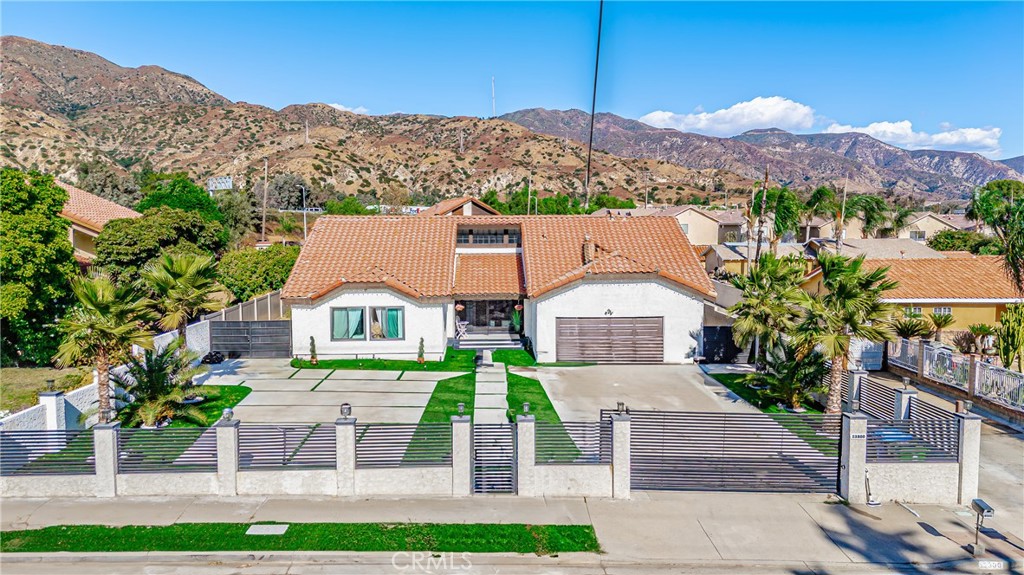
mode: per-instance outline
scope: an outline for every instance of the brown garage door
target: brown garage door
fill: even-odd
[[[623,318],[600,317],[596,318],[556,318],[556,361],[572,361],[610,363],[662,363],[664,358],[663,317],[627,317]]]

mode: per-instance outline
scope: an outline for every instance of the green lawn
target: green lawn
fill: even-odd
[[[414,360],[358,359],[338,359],[320,360],[317,365],[311,365],[308,360],[293,359],[291,363],[292,367],[306,369],[352,369],[406,371],[474,371],[476,350],[459,350],[449,347],[443,361],[425,361],[422,365]]]
[[[458,415],[457,404],[461,402],[465,404],[465,415],[472,415],[474,406],[476,383],[476,373],[469,373],[464,375],[439,381],[435,387],[420,419],[420,423],[449,422],[452,415]]]
[[[556,362],[538,363],[534,357],[527,350],[517,349],[501,349],[493,351],[492,360],[497,363],[502,363],[507,366],[530,367],[534,366],[555,367],[574,367],[591,366],[597,364],[585,362]]]
[[[1,552],[117,552],[180,551],[208,552],[219,551],[414,551],[535,554],[543,555],[567,552],[601,552],[593,527],[589,525],[460,524],[328,523],[292,523],[282,536],[244,535],[250,524],[222,523],[185,523],[158,527],[141,526],[111,527],[91,525],[49,527],[41,529],[2,532]]]
[[[751,388],[742,381],[744,374],[707,374],[712,378],[726,386],[731,391],[752,405],[756,407],[765,413],[790,413],[784,409],[779,408],[777,405],[767,403],[758,395],[758,391]],[[821,410],[814,406],[809,404],[805,404],[806,413],[810,413],[821,414]]]
[[[167,427],[172,428],[209,427],[221,418],[224,409],[229,407],[233,408],[245,398],[253,390],[243,385],[225,386],[205,385],[194,388],[201,395],[208,394],[211,398],[195,406],[205,415],[207,420],[205,424],[199,424],[181,419],[175,420]],[[118,420],[122,421],[123,426],[128,421],[131,415],[131,408],[129,407],[118,412]]]
[[[41,368],[21,368],[5,367],[0,370],[0,410],[16,412],[38,404],[38,394],[47,390],[47,380],[54,380],[54,390],[66,392],[92,383],[91,372],[85,368],[52,369],[47,367]]]
[[[510,414],[513,418],[522,412],[523,403],[530,403],[529,413],[535,416],[536,420],[557,423],[561,421],[546,392],[538,380],[512,373],[507,373],[508,388],[507,399]]]

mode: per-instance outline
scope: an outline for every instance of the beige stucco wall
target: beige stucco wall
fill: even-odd
[[[677,215],[676,218],[680,224],[691,244],[700,245],[709,245],[722,243],[719,239],[719,223],[715,221],[696,210],[691,209]]]
[[[1006,304],[989,303],[985,304],[947,303],[919,303],[902,303],[896,304],[901,308],[912,307],[920,307],[922,316],[926,317],[933,312],[935,307],[951,307],[951,313],[954,319],[954,323],[943,331],[947,332],[965,330],[972,324],[985,324],[992,325],[996,324],[1006,308]]]
[[[911,230],[920,230],[925,231],[925,240],[932,237],[939,232],[945,230],[952,230],[956,228],[937,218],[928,216],[921,219],[908,228],[901,230],[897,237],[902,238],[911,238]]]

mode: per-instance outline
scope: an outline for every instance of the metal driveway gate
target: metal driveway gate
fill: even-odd
[[[514,424],[481,424],[473,423],[472,428],[472,485],[474,494],[498,493],[515,494],[517,490],[516,471],[516,430]]]
[[[835,492],[837,488],[841,427],[841,417],[820,415],[631,411],[631,488],[638,490],[689,490],[779,492]],[[602,417],[610,417],[612,410],[603,410]]]
[[[272,358],[291,358],[291,320],[253,321],[215,321],[210,321],[210,350],[218,351],[229,357]]]

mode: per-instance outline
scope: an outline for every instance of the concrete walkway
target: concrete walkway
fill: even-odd
[[[911,567],[914,572],[932,572],[928,565],[971,560],[963,546],[973,541],[973,514],[960,507],[883,505],[879,508],[840,505],[824,495],[638,492],[632,500],[487,497],[452,499],[384,499],[368,500],[333,498],[214,498],[6,499],[0,501],[1,529],[6,530],[73,524],[141,524],[164,525],[193,522],[385,522],[593,524],[605,554],[576,557],[591,564],[660,565],[698,564],[709,568],[777,562],[780,566],[798,564],[812,567],[791,572],[859,572],[863,572],[871,564],[896,564]],[[1018,569],[1024,559],[1024,541],[991,528],[982,535],[992,557]],[[12,561],[25,561],[28,557],[10,553],[2,558],[4,574],[14,572]],[[549,558],[520,558],[523,564],[553,566]],[[340,562],[360,555],[336,553],[331,556]]]
[[[491,424],[496,423],[506,423],[508,419],[507,413],[508,407],[507,400],[508,386],[505,365],[501,363],[494,363],[493,366],[479,367],[476,372],[476,384],[473,421],[477,423]]]

